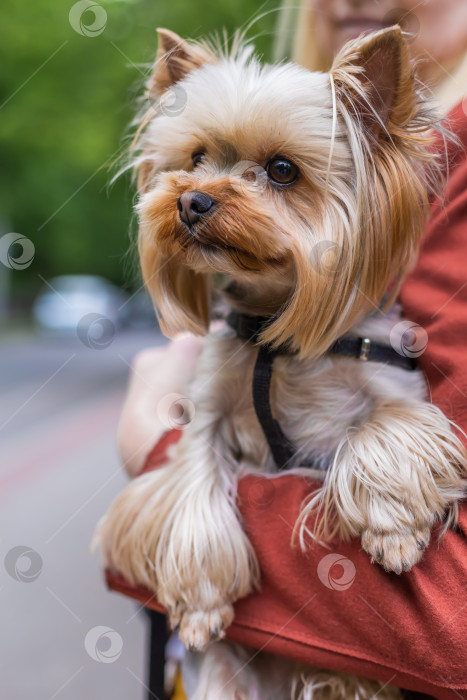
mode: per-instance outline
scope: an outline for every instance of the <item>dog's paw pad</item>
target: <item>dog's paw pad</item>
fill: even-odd
[[[361,541],[363,549],[370,555],[371,561],[379,563],[384,569],[399,574],[403,571],[408,571],[419,562],[430,539],[430,533],[428,529],[422,531],[418,530],[407,530],[403,532],[387,532],[383,533],[368,529],[362,535]]]
[[[233,609],[232,605],[228,604],[221,607],[205,611],[201,610],[184,613],[181,619],[179,629],[179,637],[186,647],[192,651],[201,651],[205,649],[210,642],[222,639],[225,635],[225,630],[231,623],[233,619]]]

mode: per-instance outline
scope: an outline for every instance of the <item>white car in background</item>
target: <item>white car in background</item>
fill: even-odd
[[[122,320],[125,316],[125,306],[128,299],[128,295],[104,278],[88,275],[66,275],[53,278],[47,282],[35,301],[33,307],[33,316],[38,325],[43,329],[51,331],[75,333],[79,323],[86,315],[95,314],[106,318],[117,328],[123,325]]]

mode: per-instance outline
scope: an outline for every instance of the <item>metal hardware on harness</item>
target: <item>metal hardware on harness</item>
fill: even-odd
[[[361,349],[359,359],[363,361],[368,361],[368,358],[371,346],[371,340],[368,338],[363,338],[361,344]]]

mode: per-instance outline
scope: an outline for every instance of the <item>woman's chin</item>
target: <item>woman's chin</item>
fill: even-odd
[[[337,28],[339,45],[342,47],[347,41],[358,38],[360,35],[365,34],[382,29],[383,27],[382,23],[355,23],[343,24]]]

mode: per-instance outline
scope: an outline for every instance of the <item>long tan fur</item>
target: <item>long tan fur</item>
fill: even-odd
[[[303,549],[319,538],[358,537],[373,561],[398,574],[418,563],[429,541],[432,524],[446,516],[446,526],[454,525],[466,482],[466,451],[443,412],[428,403],[422,373],[325,354],[333,340],[347,332],[390,343],[401,324],[401,311],[392,304],[402,280],[416,258],[431,193],[436,191],[442,165],[430,146],[439,121],[417,83],[399,27],[391,28],[347,44],[337,57],[329,74],[311,73],[296,65],[261,66],[240,40],[232,53],[187,41],[161,29],[158,58],[147,87],[147,98],[133,146],[132,160],[138,179],[139,252],[143,274],[166,335],[184,331],[206,335],[217,298],[241,312],[272,317],[259,342],[288,346],[289,353],[276,357],[271,388],[272,410],[298,451],[292,469],[309,475],[302,465],[312,459],[323,487],[303,505],[295,530]],[[208,334],[190,394],[197,411],[164,467],[136,479],[118,497],[98,527],[105,562],[132,582],[144,584],[156,593],[188,649],[199,652],[223,636],[233,617],[233,603],[260,585],[259,566],[236,507],[237,477],[251,469],[274,477],[275,465],[255,415],[250,390],[258,348],[237,338],[229,327]],[[397,689],[350,676],[329,673],[260,655],[255,663],[243,664],[242,649],[221,641],[201,656],[188,654],[195,680],[189,699],[326,700],[401,697]],[[180,196],[194,189],[210,196],[215,205],[191,230],[181,220],[176,206]],[[278,188],[268,174],[268,163],[279,155],[297,166],[296,182]],[[165,100],[172,90],[177,109],[170,111]],[[204,159],[196,163],[191,155],[201,152]],[[386,305],[380,302],[390,286]],[[396,338],[403,354],[403,337]]]

